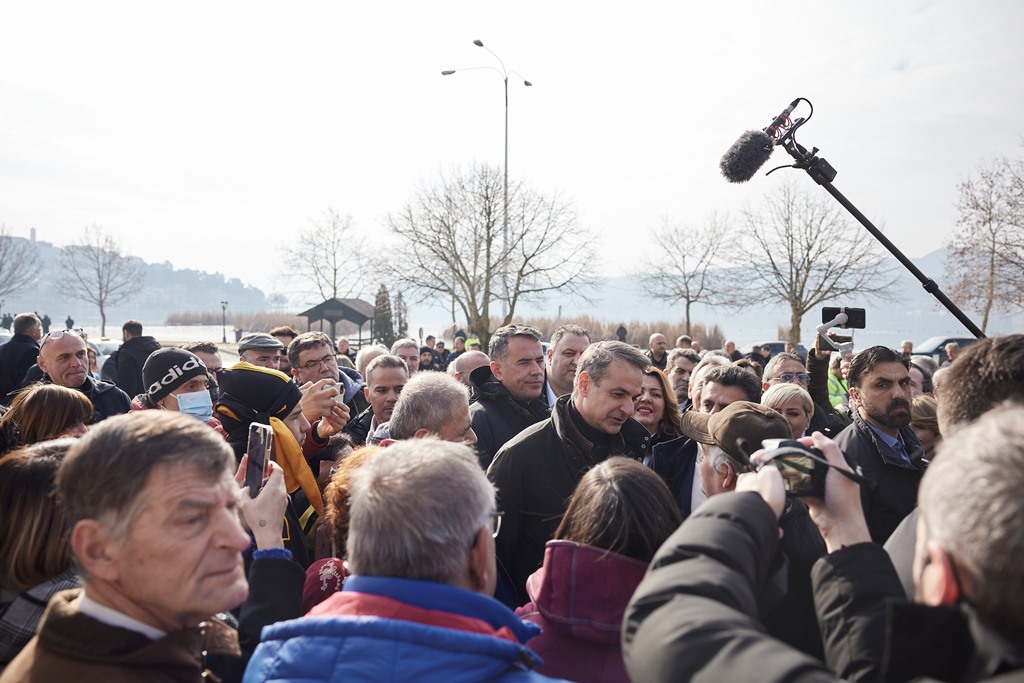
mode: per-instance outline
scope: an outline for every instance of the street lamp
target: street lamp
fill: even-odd
[[[222,343],[227,343],[226,332],[226,309],[228,305],[229,301],[221,301],[220,304],[222,308]]]
[[[523,81],[524,85],[530,88],[533,84],[515,71],[508,71],[500,57],[489,48],[480,40],[476,39],[473,44],[486,50],[496,59],[501,67],[500,71],[494,67],[475,67],[451,70],[444,70],[440,73],[444,76],[452,75],[459,71],[482,69],[489,69],[494,71],[502,77],[504,85],[505,116],[504,123],[504,182],[503,205],[503,253],[502,276],[504,293],[503,306],[503,318],[507,317],[509,301],[508,280],[508,250],[509,232],[508,193],[508,117],[509,113],[508,100],[508,88],[509,76],[514,75]]]

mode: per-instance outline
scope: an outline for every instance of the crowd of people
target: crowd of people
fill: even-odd
[[[946,364],[880,345],[845,354],[828,348],[740,354],[732,341],[710,351],[683,334],[671,349],[664,333],[651,335],[647,348],[595,339],[580,325],[563,324],[547,336],[527,325],[509,324],[493,332],[486,351],[457,335],[450,351],[435,337],[351,349],[348,341],[284,326],[240,337],[237,363],[225,368],[218,345],[202,341],[164,348],[133,320],[123,324],[123,346],[98,369],[79,330],[44,331],[36,314],[21,314],[0,360],[0,681],[387,681],[947,680],[1024,680],[1024,495],[1024,334],[985,339],[948,351]],[[272,434],[271,458],[262,466],[252,433]]]

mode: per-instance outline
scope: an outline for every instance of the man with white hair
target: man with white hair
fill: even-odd
[[[513,612],[492,597],[496,584],[494,538],[499,534],[501,515],[495,504],[495,490],[481,470],[471,447],[429,438],[397,443],[356,470],[351,479],[347,561],[352,572],[343,589],[312,609],[307,617],[270,626],[263,631],[263,638],[246,671],[246,681],[435,680],[528,681],[551,680],[529,669],[542,662],[525,644],[540,628],[516,618]]]

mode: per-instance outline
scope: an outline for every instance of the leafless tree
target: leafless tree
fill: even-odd
[[[85,228],[82,239],[78,243],[62,248],[61,253],[61,266],[62,274],[59,285],[70,297],[98,305],[101,317],[101,336],[105,336],[106,310],[108,306],[115,305],[130,298],[141,288],[143,280],[142,270],[138,263],[123,254],[120,245],[115,238],[96,224]]]
[[[999,156],[975,169],[959,186],[958,211],[958,230],[946,245],[951,251],[947,262],[954,279],[950,289],[951,297],[964,306],[975,308],[982,313],[981,331],[986,331],[992,310],[1010,310],[1024,305],[1024,162]]]
[[[285,251],[286,276],[297,280],[304,285],[298,291],[303,294],[318,298],[317,303],[335,298],[341,299],[360,296],[366,292],[372,278],[366,278],[365,267],[365,244],[355,227],[351,216],[342,217],[334,208],[328,208],[321,217],[310,221],[310,225],[299,230]],[[335,337],[335,322],[331,321],[331,337]]]
[[[509,231],[506,251],[503,230],[503,176],[500,167],[478,165],[465,170],[444,174],[435,182],[423,185],[400,212],[388,216],[388,224],[398,241],[397,278],[422,299],[454,300],[465,316],[469,331],[487,345],[490,336],[492,307],[504,299],[503,273],[507,264],[508,311],[500,325],[511,322],[521,302],[540,299],[555,292],[584,297],[593,268],[590,234],[579,226],[572,205],[557,195],[544,196],[520,182],[509,183]]]
[[[0,224],[0,296],[18,293],[30,285],[37,276],[39,267],[39,259],[33,244],[29,240],[10,235],[5,225]]]
[[[686,334],[692,336],[691,309],[693,304],[719,305],[732,303],[734,291],[731,284],[716,268],[723,266],[721,259],[729,244],[727,222],[725,218],[713,215],[701,227],[691,228],[671,223],[668,218],[663,219],[662,226],[653,233],[652,239],[658,251],[643,268],[635,273],[641,282],[657,296],[683,303]]]
[[[743,270],[733,272],[743,282],[734,282],[737,288],[748,291],[748,301],[773,301],[785,303],[790,309],[790,340],[800,343],[802,317],[816,306],[844,297],[854,297],[858,301],[877,298],[886,292],[893,283],[891,268],[881,255],[879,247],[868,232],[853,224],[840,206],[824,195],[813,195],[791,183],[786,183],[773,195],[767,197],[760,209],[748,209],[745,213],[747,239],[742,242],[745,247],[738,259],[745,262]]]

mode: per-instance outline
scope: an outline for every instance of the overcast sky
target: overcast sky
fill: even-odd
[[[63,245],[78,239],[84,225],[96,223],[118,236],[129,253],[154,261],[224,273],[270,291],[290,289],[280,278],[280,252],[309,220],[331,206],[375,238],[384,236],[386,215],[399,209],[419,184],[454,166],[503,161],[502,78],[485,68],[442,78],[441,69],[497,65],[491,54],[471,44],[478,37],[535,86],[510,81],[510,172],[544,192],[558,191],[573,200],[582,223],[598,232],[599,273],[619,274],[636,269],[651,252],[648,234],[663,218],[696,225],[714,211],[735,213],[784,181],[785,172],[730,186],[718,175],[718,159],[743,130],[763,127],[797,95],[812,100],[816,113],[798,137],[839,169],[835,185],[912,257],[937,249],[955,228],[956,184],[970,168],[996,153],[1020,155],[1024,121],[1023,2],[1005,1],[719,2],[477,2],[243,2],[8,2],[0,12],[0,220],[11,232]],[[804,173],[787,174],[821,193]],[[779,149],[766,169],[790,159]]]

